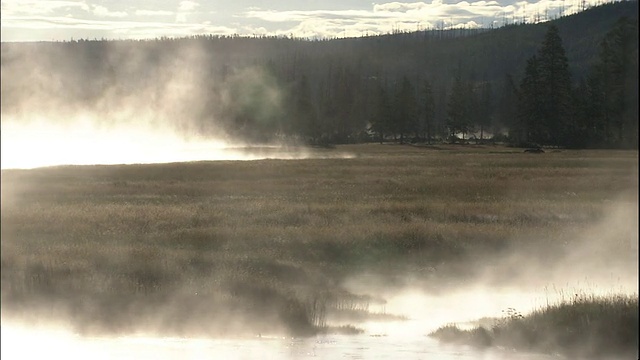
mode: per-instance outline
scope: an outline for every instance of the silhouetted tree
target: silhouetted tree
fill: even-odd
[[[542,88],[542,103],[541,101],[543,121],[549,137],[548,142],[557,146],[562,145],[566,146],[570,143],[569,139],[573,130],[572,125],[572,88],[568,60],[565,53],[559,33],[558,28],[554,25],[550,25],[548,31],[539,53],[540,77]]]
[[[476,102],[476,125],[478,126],[480,133],[480,140],[484,140],[484,132],[493,124],[493,114],[494,110],[492,89],[491,84],[487,81],[483,81],[476,89],[478,94],[475,96]]]
[[[544,90],[540,73],[540,64],[536,55],[527,60],[527,65],[525,71],[525,75],[521,82],[518,94],[517,121],[512,127],[510,132],[510,136],[515,143],[529,147],[531,143],[547,144],[549,137],[549,131],[547,124],[544,120],[544,113],[542,105],[544,98],[543,92]]]
[[[436,114],[434,93],[432,89],[431,84],[428,80],[423,81],[422,98],[422,108],[421,129],[423,132],[423,136],[427,143],[430,145],[434,134],[435,118]]]
[[[638,113],[638,92],[637,21],[632,21],[627,18],[621,18],[602,41],[599,62],[593,69],[589,79],[591,111],[587,116],[591,117],[598,135],[603,136],[605,144],[611,145],[617,144],[637,147]]]
[[[394,110],[393,114],[392,131],[400,136],[400,143],[404,143],[405,137],[410,133],[417,133],[417,101],[415,95],[415,90],[408,77],[404,76],[402,79],[396,92],[395,100],[393,106]]]
[[[292,122],[297,125],[295,128],[295,132],[303,136],[310,142],[314,144],[318,142],[321,136],[322,130],[318,121],[317,113],[314,105],[311,100],[310,88],[307,77],[304,74],[293,88],[294,90],[292,95],[294,99],[293,101],[294,105]]]
[[[569,71],[568,62],[556,25],[550,25],[542,45],[537,54],[528,60],[521,86],[519,100],[519,113],[520,125],[517,131],[520,138],[527,142],[534,142],[539,144],[559,146],[566,146],[570,144],[570,137],[574,129],[572,106],[572,97],[571,76]]]
[[[392,110],[391,104],[388,93],[384,85],[380,80],[376,84],[375,98],[377,106],[371,121],[371,129],[381,143],[385,140],[385,135],[387,135],[391,132]]]
[[[464,82],[458,72],[455,77],[451,92],[447,106],[447,127],[451,138],[455,139],[456,134],[461,133],[464,139],[466,135],[471,131],[472,125],[472,91],[468,82]]]

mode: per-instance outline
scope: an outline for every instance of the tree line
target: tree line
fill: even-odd
[[[637,23],[625,17],[620,19],[602,41],[598,60],[585,79],[581,80],[577,87],[573,87],[567,59],[557,27],[551,26],[539,51],[527,61],[525,74],[518,88],[514,90],[517,95],[516,121],[510,125],[509,132],[511,140],[517,143],[534,143],[546,145],[578,148],[591,147],[638,147],[638,90]]]
[[[445,36],[427,31],[361,38],[314,41],[288,38],[256,38],[201,36],[181,39],[159,39],[152,41],[76,41],[60,43],[2,43],[2,114],[16,114],[51,109],[72,112],[86,107],[97,113],[113,113],[131,99],[136,108],[152,110],[180,120],[188,118],[190,126],[202,133],[223,132],[232,137],[261,142],[285,139],[314,144],[327,144],[375,141],[420,142],[505,142],[520,146],[548,146],[582,148],[638,148],[638,61],[637,14],[637,1],[608,4],[547,23],[513,25],[491,30]]]

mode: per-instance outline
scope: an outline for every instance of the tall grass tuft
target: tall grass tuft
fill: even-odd
[[[572,358],[582,358],[599,359],[611,357],[637,358],[638,354],[639,319],[638,314],[638,295],[618,294],[601,295],[575,294],[571,299],[564,299],[536,310],[525,316],[513,309],[506,311],[505,316],[491,328],[477,327],[471,330],[461,330],[455,325],[445,325],[429,335],[445,342],[453,342],[481,346],[499,346],[518,350],[542,352],[551,354],[560,353]]]

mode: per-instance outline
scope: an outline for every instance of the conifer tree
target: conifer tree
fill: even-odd
[[[455,139],[456,134],[461,133],[464,139],[466,135],[471,131],[471,106],[472,92],[469,84],[463,81],[459,73],[456,74],[447,106],[447,127],[451,138]]]
[[[517,143],[523,140],[513,137],[518,134],[516,130],[518,127],[518,89],[511,75],[507,74],[504,79],[501,87],[499,91],[498,102],[496,109],[496,114],[497,122],[494,127],[494,140],[496,134],[505,128],[510,129],[509,133],[512,138],[512,142]]]
[[[434,128],[435,124],[435,100],[433,91],[430,83],[427,79],[423,82],[422,115],[422,124],[421,129],[424,133],[423,136],[428,144],[430,144],[433,137]]]
[[[548,30],[541,47],[537,53],[527,61],[524,78],[521,83],[518,101],[518,109],[519,125],[516,131],[520,140],[529,143],[533,142],[542,145],[566,146],[570,144],[570,138],[574,129],[573,121],[571,76],[569,70],[568,62],[557,27],[552,24]]]
[[[558,29],[555,25],[551,25],[548,30],[542,46],[538,52],[541,91],[539,95],[542,97],[540,102],[542,121],[548,137],[547,142],[554,146],[568,145],[572,129],[572,94],[571,77],[567,58]]]
[[[482,81],[476,88],[476,93],[474,97],[475,101],[475,111],[474,111],[476,120],[475,122],[479,128],[481,142],[484,138],[484,132],[492,125],[493,109],[493,101],[492,88],[490,83],[486,81]]]
[[[588,114],[596,124],[599,131],[603,137],[603,142],[610,146],[617,145],[623,145],[637,147],[638,113],[638,88],[637,84],[638,74],[637,49],[634,57],[633,44],[638,41],[637,28],[637,23],[626,18],[621,18],[606,36],[601,44],[600,59],[590,75],[589,84],[592,104],[597,105],[592,107],[592,112]]]
[[[376,82],[375,101],[377,105],[371,123],[371,129],[381,144],[384,140],[385,136],[389,134],[391,128],[390,124],[392,112],[389,96],[384,84],[380,82]]]
[[[394,132],[400,136],[400,143],[404,143],[405,137],[410,133],[416,133],[417,123],[417,101],[415,95],[415,91],[408,77],[404,76],[397,90],[394,107],[393,128]]]
[[[318,121],[317,112],[311,99],[309,83],[307,78],[304,74],[294,87],[293,86],[294,91],[293,95],[294,99],[294,109],[293,113],[294,117],[293,122],[298,125],[296,127],[296,132],[305,137],[308,142],[315,143],[318,141],[321,134],[321,130]]]
[[[544,88],[542,82],[540,74],[540,66],[538,58],[534,54],[527,62],[525,70],[525,75],[521,82],[518,94],[518,104],[517,121],[510,134],[517,144],[525,146],[531,146],[531,144],[544,144],[548,143],[548,131],[546,122],[544,120],[544,114],[542,105]]]

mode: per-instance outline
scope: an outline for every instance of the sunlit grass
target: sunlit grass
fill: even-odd
[[[638,295],[612,293],[607,295],[595,295],[587,291],[561,297],[557,302],[553,302],[536,310],[529,314],[523,315],[515,309],[506,309],[503,319],[497,319],[492,327],[475,327],[466,331],[453,324],[445,325],[429,335],[445,342],[451,342],[482,347],[497,346],[525,351],[533,351],[554,354],[559,353],[574,358],[583,358],[598,359],[619,356],[623,358],[637,358],[639,342],[638,318]]]
[[[366,271],[387,276],[411,274],[436,287],[453,279],[473,280],[482,275],[481,268],[513,252],[526,253],[528,258],[549,261],[562,257],[588,226],[604,219],[618,201],[637,202],[637,152],[611,151],[567,151],[538,155],[524,154],[497,147],[456,147],[440,150],[403,146],[358,145],[334,149],[358,155],[352,159],[269,160],[242,162],[204,162],[148,165],[84,166],[2,171],[2,307],[15,313],[70,317],[82,330],[115,331],[134,329],[142,324],[158,331],[205,334],[234,332],[249,327],[252,332],[268,330],[310,333],[325,325],[326,315],[340,302],[353,296],[340,284],[352,274]]]

